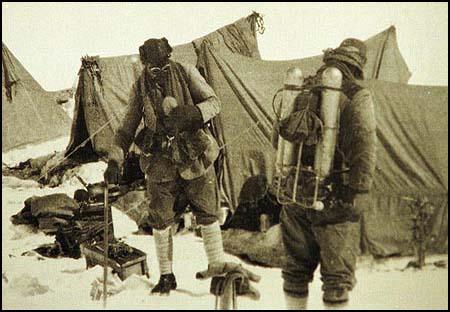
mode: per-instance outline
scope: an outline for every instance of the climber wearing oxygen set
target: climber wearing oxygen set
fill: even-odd
[[[286,250],[286,260],[282,268],[283,286],[289,308],[301,308],[306,306],[309,284],[318,265],[320,266],[324,302],[330,304],[348,302],[348,293],[355,285],[355,269],[359,243],[359,221],[362,210],[368,205],[368,193],[371,187],[376,163],[375,145],[376,141],[376,123],[371,92],[359,83],[364,79],[363,68],[366,61],[366,45],[358,39],[349,38],[343,41],[338,48],[326,50],[323,59],[324,64],[314,76],[305,78],[299,68],[288,70],[280,108],[274,108],[278,118],[276,129],[279,136],[274,145],[277,149],[276,176],[277,199],[283,206],[280,218],[283,242]]]
[[[166,38],[152,39],[146,41],[139,49],[140,58],[144,68],[140,77],[134,85],[125,116],[116,134],[108,156],[108,165],[104,178],[110,183],[114,184],[118,182],[125,155],[133,142],[141,149],[140,166],[145,174],[149,201],[149,221],[152,227],[160,273],[160,280],[152,290],[153,294],[167,295],[178,286],[172,269],[173,253],[172,226],[189,203],[201,227],[204,245],[209,265],[224,263],[224,256],[218,214],[216,179],[213,164],[219,152],[218,145],[209,130],[207,124],[220,110],[220,103],[214,91],[206,82],[195,67],[174,62],[170,58],[172,49]],[[142,130],[137,131],[142,119],[145,126]]]
[[[188,204],[192,210],[200,227],[208,265],[207,270],[198,272],[196,279],[205,279],[233,272],[240,272],[248,287],[241,289],[241,294],[256,293],[249,285],[249,280],[255,281],[256,277],[237,264],[226,262],[223,247],[220,225],[218,220],[219,212],[217,180],[213,165],[219,153],[219,146],[209,130],[208,123],[220,112],[221,104],[214,91],[194,66],[182,64],[171,60],[172,49],[166,38],[146,40],[139,50],[140,58],[144,68],[133,88],[124,118],[116,133],[108,155],[108,166],[104,174],[107,184],[118,184],[125,156],[133,142],[141,149],[140,166],[146,177],[147,188],[149,220],[152,227],[160,274],[159,282],[151,290],[152,294],[168,295],[178,287],[172,267],[174,257],[173,252],[172,226]],[[142,119],[145,127],[137,131]]]

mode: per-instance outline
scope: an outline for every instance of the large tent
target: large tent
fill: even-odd
[[[366,208],[361,226],[361,235],[365,250],[375,255],[401,254],[410,250],[412,215],[404,196],[419,198],[428,196],[436,207],[431,226],[435,238],[433,248],[440,251],[447,250],[448,173],[447,164],[448,87],[434,87],[410,86],[406,84],[411,75],[397,45],[395,27],[390,28],[366,40],[368,48],[368,61],[364,75],[371,80],[367,83],[374,95],[376,104],[379,142],[377,174],[370,207]],[[217,93],[223,105],[221,113],[214,123],[216,135],[223,150],[220,180],[222,199],[234,211],[239,205],[239,200],[244,184],[254,177],[262,175],[271,180],[274,154],[270,139],[274,117],[271,104],[273,95],[282,85],[284,76],[288,68],[298,65],[306,75],[313,74],[321,64],[321,56],[287,61],[265,61],[260,59],[256,38],[256,32],[259,20],[257,15],[251,15],[191,43],[174,48],[174,59],[182,62],[196,64]],[[76,98],[76,106],[70,142],[66,154],[72,157],[92,152],[102,155],[108,150],[112,135],[123,117],[121,113],[128,102],[130,91],[141,70],[138,56],[134,55],[114,58],[95,58],[83,61]]]
[[[23,66],[7,47],[3,42],[2,44],[2,152],[21,146],[32,143],[39,143],[65,135],[69,135],[71,122],[69,117],[57,103],[56,98],[54,93],[45,91]]]
[[[448,209],[448,156],[447,151],[448,129],[448,87],[413,86],[402,83],[377,80],[373,79],[366,82],[375,99],[378,143],[377,152],[378,161],[370,205],[364,212],[361,231],[362,239],[365,249],[373,254],[386,256],[406,252],[411,249],[412,229],[412,214],[408,198],[420,199],[427,197],[435,207],[433,219],[430,225],[434,238],[433,249],[441,251],[448,249],[447,235],[448,229],[447,217]],[[275,152],[271,145],[272,124],[275,118],[272,106],[272,97],[276,90],[282,86],[283,77],[288,68],[295,66],[308,69],[308,60],[280,61],[255,60],[205,46],[202,57],[207,65],[204,69],[209,82],[216,91],[224,106],[220,115],[220,126],[218,132],[225,155],[221,183],[224,193],[234,208],[238,206],[244,184],[259,180],[250,178],[262,175],[270,181],[272,176]],[[366,76],[375,78],[370,72],[366,72]]]
[[[114,57],[94,57],[83,60],[79,75],[78,89],[75,98],[76,99],[70,142],[65,154],[77,158],[94,152],[101,155],[107,152],[111,143],[112,135],[120,124],[130,96],[131,88],[141,73],[142,67],[138,54]],[[261,18],[257,13],[253,13],[192,42],[175,46],[172,55],[173,59],[182,63],[197,64],[201,70],[204,66],[205,60],[202,56],[202,44],[223,51],[248,57],[256,60],[260,59],[257,41],[256,32],[263,27]],[[368,46],[368,59],[366,76],[371,78],[399,82],[406,82],[410,78],[410,73],[398,48],[395,27],[390,28],[370,38],[366,42]],[[321,55],[309,58],[298,60],[306,74],[312,74],[321,65]],[[273,95],[272,89],[267,94],[268,98]],[[272,74],[285,74],[280,70]]]
[[[141,73],[142,65],[138,55],[128,55],[116,57],[94,57],[89,60],[84,60],[80,71],[70,142],[66,152],[74,157],[95,151],[100,154],[105,153],[109,148],[113,134],[123,117],[124,108],[128,103],[128,99],[133,85]],[[196,48],[203,42],[207,42],[212,46],[235,53],[258,59],[260,58],[256,37],[256,32],[261,25],[261,20],[257,12],[242,18],[192,42],[173,47],[172,59],[184,63],[197,65],[197,57]],[[80,144],[85,142],[89,136],[93,136],[83,148],[79,148]]]

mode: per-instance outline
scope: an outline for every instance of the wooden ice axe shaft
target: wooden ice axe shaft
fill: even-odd
[[[109,226],[109,208],[108,210],[109,203],[108,188],[108,184],[106,180],[105,182],[104,193],[104,260],[103,283],[103,307],[106,308],[107,300],[107,279],[108,257],[108,251],[109,243],[108,245],[109,239],[108,234]]]

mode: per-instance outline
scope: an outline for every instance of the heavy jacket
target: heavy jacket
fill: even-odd
[[[124,159],[124,155],[128,150],[135,137],[136,131],[142,119],[146,127],[151,128],[154,133],[152,140],[154,146],[167,136],[163,124],[164,112],[161,105],[165,96],[173,96],[177,101],[178,105],[197,105],[200,111],[205,124],[220,112],[220,103],[214,91],[207,83],[194,66],[181,64],[170,60],[170,66],[167,85],[163,88],[149,87],[144,72],[133,87],[130,100],[122,123],[116,133],[109,157],[121,163]],[[154,182],[165,182],[175,180],[179,174],[184,179],[190,180],[201,176],[211,167],[219,152],[217,144],[206,125],[204,129],[210,141],[207,148],[199,158],[187,166],[176,166],[165,153],[157,148],[149,155],[142,155],[140,160],[141,168],[148,178]]]

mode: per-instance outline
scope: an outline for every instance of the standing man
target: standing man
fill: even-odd
[[[281,215],[281,227],[283,240],[287,255],[287,259],[282,270],[283,286],[286,296],[288,307],[295,308],[305,307],[308,294],[308,287],[313,278],[315,269],[320,266],[324,302],[334,304],[348,301],[348,293],[355,285],[355,269],[359,244],[359,221],[361,212],[368,204],[368,193],[371,186],[376,164],[375,146],[376,142],[376,126],[373,101],[370,91],[360,85],[359,81],[363,79],[363,67],[366,61],[366,45],[360,40],[350,38],[343,41],[338,48],[326,50],[323,60],[325,64],[317,73],[316,78],[320,78],[325,70],[330,74],[342,77],[342,93],[347,99],[340,107],[339,131],[334,163],[333,174],[323,187],[331,191],[323,202],[325,207],[322,211],[307,209],[294,205],[284,206]],[[310,166],[314,165],[314,159],[309,158],[309,163],[303,165]],[[341,170],[344,166],[348,170]]]
[[[177,287],[176,280],[172,270],[173,254],[173,246],[171,228],[178,212],[174,207],[184,207],[189,204],[200,226],[209,266],[221,266],[224,262],[224,254],[220,226],[218,220],[218,189],[213,164],[219,153],[219,149],[206,124],[220,112],[220,103],[214,91],[206,82],[195,67],[181,64],[170,60],[172,49],[167,39],[148,39],[139,49],[140,57],[144,67],[143,72],[133,88],[131,99],[128,105],[125,117],[115,136],[109,155],[108,166],[105,172],[105,180],[110,184],[117,184],[124,158],[135,137],[136,131],[143,118],[145,127],[136,137],[135,141],[142,151],[140,162],[141,168],[145,174],[149,199],[149,221],[152,226],[160,272],[160,279],[157,285],[152,289],[152,293],[168,294]]]

